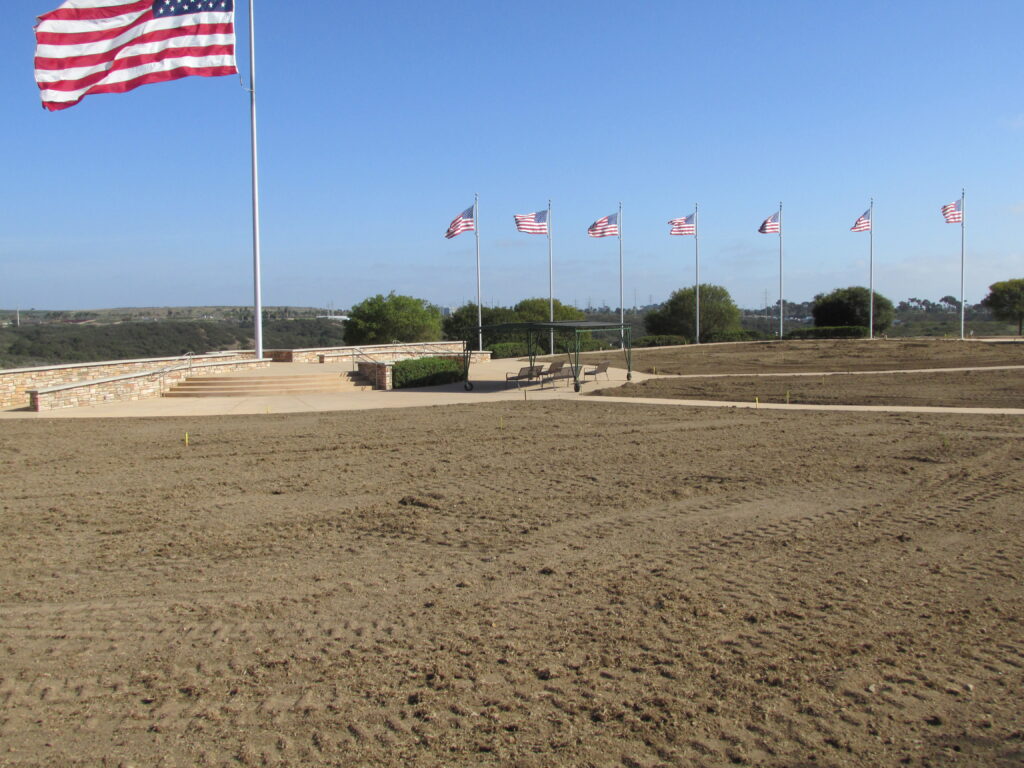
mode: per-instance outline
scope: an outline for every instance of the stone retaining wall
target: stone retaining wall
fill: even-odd
[[[267,367],[273,362],[267,358],[256,360],[251,358],[247,360],[221,361],[178,366],[158,371],[150,370],[85,381],[77,381],[46,388],[36,389],[28,391],[30,409],[34,411],[45,411],[60,408],[99,404],[104,402],[139,400],[159,396],[170,387],[188,377]]]
[[[454,356],[462,357],[464,353],[461,342],[439,342],[437,343],[410,345],[380,345],[332,349],[318,351],[314,360],[309,361],[322,363],[349,362],[396,362],[400,360]],[[491,351],[485,350],[470,352],[470,363],[488,362],[491,358]],[[295,352],[306,352],[306,350],[295,350]]]
[[[359,374],[371,382],[374,390],[384,390],[389,391],[393,389],[393,363],[383,362],[361,362],[357,364]]]
[[[360,352],[364,355],[361,359],[408,359],[399,355],[422,357],[445,352],[463,352],[463,341],[442,341],[436,342],[402,343],[378,345],[348,346],[295,349],[272,349],[264,350],[264,356],[270,358],[275,362],[292,362],[315,363],[322,362],[321,356],[334,357],[328,362],[336,362],[361,357]]]
[[[29,405],[29,391],[50,388],[65,384],[101,379],[171,367],[186,363],[186,356],[112,361],[12,369],[0,369],[0,408],[23,407]],[[248,351],[214,353],[192,356],[193,366],[206,362],[220,362],[253,360],[253,352]]]

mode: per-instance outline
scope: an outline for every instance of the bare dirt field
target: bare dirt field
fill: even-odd
[[[1024,408],[1024,370],[997,370],[952,371],[947,373],[870,374],[814,376],[729,377],[719,378],[662,378],[598,390],[591,394],[616,397],[627,396],[649,398],[699,399],[771,403],[867,405],[943,406],[950,407]]]
[[[1024,420],[1017,417],[730,411],[625,404],[584,400],[280,416],[4,422],[0,436],[0,766],[726,766],[1020,766],[1024,760],[1024,594],[1023,590]]]
[[[815,371],[858,371],[1012,365],[1024,365],[1024,341],[985,342],[935,339],[876,339],[872,340],[817,340],[704,345],[681,347],[638,349],[633,351],[633,366],[639,372],[662,374],[775,373]]]

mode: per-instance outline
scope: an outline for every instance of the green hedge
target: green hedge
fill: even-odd
[[[488,348],[491,352],[492,359],[528,357],[527,343],[523,342],[501,342],[492,344]],[[619,345],[604,341],[585,337],[580,339],[580,350],[584,352],[614,349]],[[567,351],[566,344],[572,344],[572,338],[556,339],[555,345],[556,349],[555,354],[563,354]],[[548,340],[544,338],[543,343],[537,343],[536,355],[547,355]]]
[[[463,380],[465,376],[464,365],[460,358],[446,357],[431,357],[418,359],[399,361],[394,364],[392,375],[392,385],[394,389],[417,387],[432,386],[451,383]]]
[[[765,340],[771,337],[759,331],[747,329],[735,330],[718,332],[709,334],[705,340],[706,343],[736,342]]]
[[[786,339],[835,339],[868,338],[868,328],[863,326],[823,326],[821,327],[814,327],[794,329],[786,334]]]
[[[632,341],[632,346],[636,348],[649,347],[684,345],[689,343],[688,339],[682,336],[676,335],[650,335],[640,337]]]
[[[528,355],[526,342],[501,342],[489,345],[492,359],[524,357]]]

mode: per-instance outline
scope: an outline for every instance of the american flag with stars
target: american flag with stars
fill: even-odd
[[[942,206],[941,211],[946,223],[963,223],[963,214],[961,204],[961,200],[957,200],[953,202]]]
[[[450,224],[444,236],[450,239],[464,232],[475,231],[474,206],[470,206],[456,217]]]
[[[854,232],[858,232],[871,231],[872,226],[871,221],[871,210],[869,209],[857,219],[851,229]]]
[[[35,79],[41,91],[43,107],[54,112],[75,105],[86,95],[97,93],[123,93],[145,84],[169,81],[193,75],[210,77],[236,74],[234,22],[234,0],[68,0],[56,9],[41,15],[36,26]]]
[[[548,234],[548,223],[547,218],[548,212],[545,210],[529,214],[514,214],[515,223],[518,231],[533,234]]]
[[[673,219],[668,222],[671,227],[669,235],[696,235],[696,211],[689,216]]]
[[[594,237],[619,236],[618,212],[604,217],[594,222],[588,229],[589,236]]]
[[[762,223],[758,230],[759,233],[781,233],[780,213],[776,212]]]

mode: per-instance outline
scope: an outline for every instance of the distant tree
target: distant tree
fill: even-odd
[[[522,300],[513,308],[518,322],[548,322],[550,318],[550,311],[549,298],[531,298]],[[565,321],[582,320],[586,317],[584,312],[568,305],[563,304],[556,298],[553,303],[555,321]]]
[[[349,319],[345,324],[345,341],[349,344],[383,344],[395,341],[407,342],[440,340],[442,333],[441,315],[439,309],[423,300],[409,296],[397,295],[392,291],[386,296],[380,294],[368,298],[353,306],[349,313]]]
[[[869,312],[870,292],[868,288],[857,286],[837,289],[828,294],[815,295],[812,310],[815,326],[820,327],[845,326],[858,326],[867,327],[869,323]],[[884,332],[892,323],[894,316],[894,309],[891,301],[875,291],[874,298],[874,333]]]
[[[471,340],[476,338],[475,328],[478,324],[478,313],[476,303],[468,303],[458,308],[443,320],[444,338],[452,340]],[[516,318],[514,311],[507,307],[489,307],[483,306],[480,311],[483,326],[515,322]],[[493,334],[485,334],[484,339],[485,348],[498,341],[505,341],[504,336],[500,337]]]
[[[1018,335],[1024,334],[1024,279],[1011,279],[1004,281],[997,282],[989,286],[989,293],[980,304],[991,310],[994,316],[998,319],[1005,322],[1018,322]]]
[[[696,334],[696,292],[694,286],[675,291],[661,308],[653,310],[646,315],[644,322],[647,333],[653,335],[676,335],[683,336],[692,341]],[[741,331],[740,311],[725,288],[717,285],[700,284],[700,341],[705,342],[721,335]]]
[[[960,301],[951,295],[943,296],[938,303],[945,306],[943,308],[950,312],[959,312],[960,306]]]

